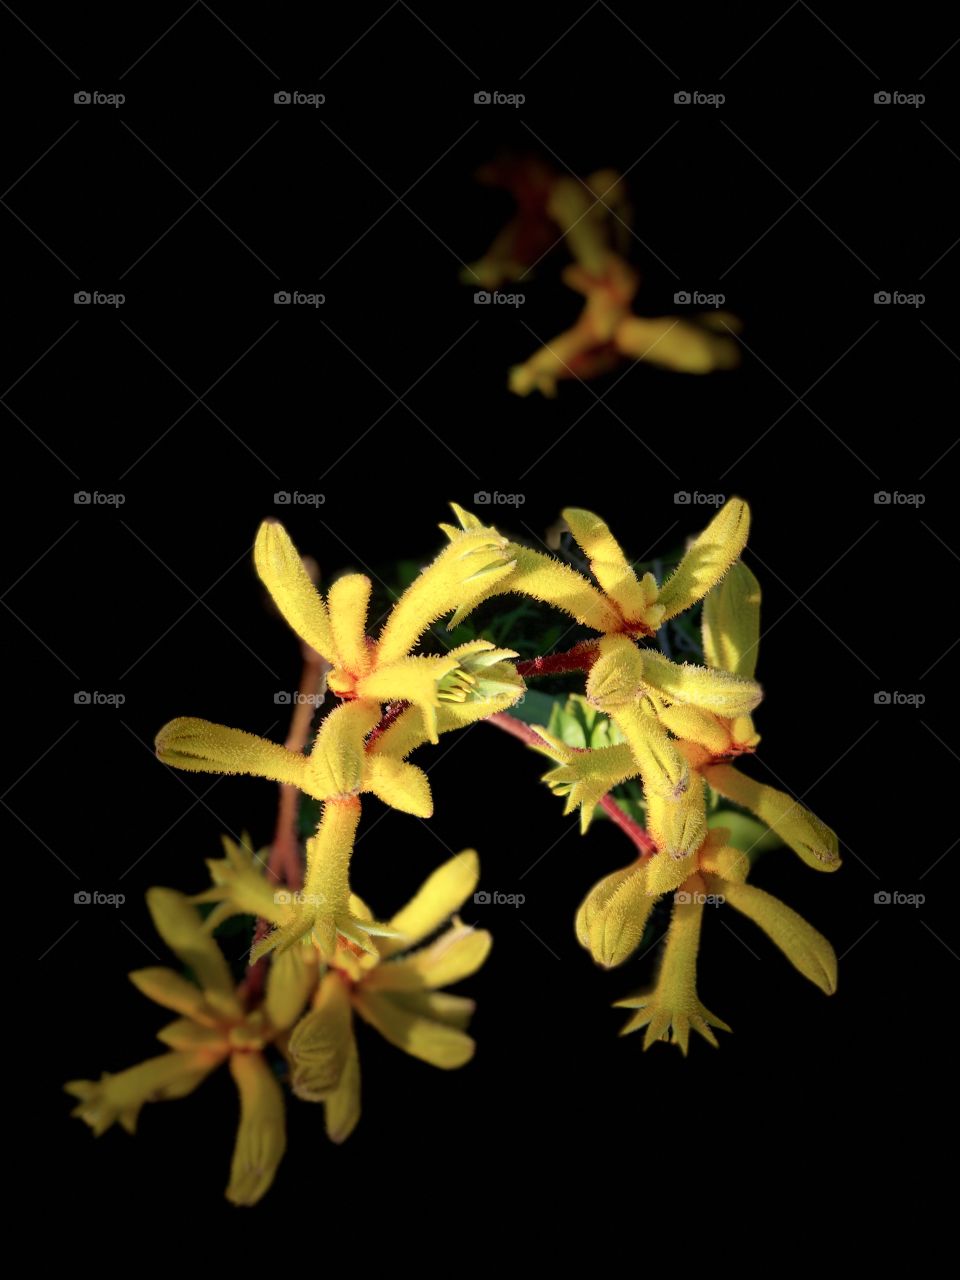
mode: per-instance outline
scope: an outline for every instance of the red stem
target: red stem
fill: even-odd
[[[600,805],[615,824],[628,835],[643,855],[648,855],[657,852],[657,846],[646,830],[626,813],[617,803],[609,792],[600,800]]]
[[[406,701],[398,701],[388,705],[388,709],[381,719],[368,736],[365,745],[367,751],[381,735],[387,731],[409,705]]]
[[[575,646],[569,650],[559,654],[548,655],[516,662],[516,671],[525,678],[575,671],[589,671],[597,656],[597,641],[586,641]]]

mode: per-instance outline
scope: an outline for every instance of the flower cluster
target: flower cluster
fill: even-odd
[[[576,915],[576,937],[602,967],[618,966],[638,950],[659,901],[672,899],[672,915],[655,988],[619,1003],[635,1011],[624,1031],[646,1028],[644,1045],[670,1038],[686,1053],[691,1028],[716,1045],[713,1028],[728,1029],[697,997],[695,969],[705,900],[722,901],[756,921],[801,972],[829,994],[836,987],[836,961],[829,943],[789,908],[748,882],[751,845],[782,841],[819,871],[839,866],[837,837],[786,793],[757,782],[733,763],[754,753],[760,740],[752,717],[763,695],[756,679],[760,586],[741,560],[750,521],[746,503],[731,498],[687,548],[671,575],[637,574],[606,524],[584,509],[562,513],[590,573],[511,540],[456,504],[457,523],[440,525],[449,543],[396,601],[374,637],[367,632],[372,583],[361,573],[341,576],[322,594],[283,527],[271,520],[260,527],[253,556],[261,579],[336,700],[313,734],[280,745],[244,731],[193,718],[172,719],[156,736],[159,760],[185,770],[260,777],[281,785],[281,814],[297,818],[285,799],[305,795],[318,805],[319,818],[300,855],[293,825],[281,830],[270,852],[224,838],[224,857],[208,861],[210,885],[190,898],[170,888],[151,888],[146,900],[157,931],[185,969],[148,968],[129,975],[141,993],[178,1016],[157,1035],[168,1051],[119,1073],[67,1084],[78,1115],[99,1135],[116,1122],[132,1134],[144,1103],[184,1097],[223,1064],[237,1083],[241,1112],[227,1195],[236,1204],[253,1205],[269,1189],[286,1148],[284,1081],[295,1099],[323,1103],[328,1137],[342,1143],[360,1116],[360,1073],[354,1016],[408,1053],[441,1069],[458,1068],[472,1057],[471,1000],[443,990],[477,971],[491,948],[490,934],[464,924],[456,914],[479,882],[478,855],[467,849],[438,868],[403,909],[383,921],[352,891],[351,862],[365,797],[425,820],[434,809],[428,775],[407,757],[439,736],[485,719],[522,737],[552,761],[545,780],[587,831],[600,806],[633,838],[636,857],[595,884]],[[443,617],[454,628],[482,603],[516,593],[560,610],[594,635],[561,654],[519,662],[517,653],[480,637],[437,655],[422,651],[425,634]],[[574,704],[581,719],[572,735],[561,722],[532,726],[508,714],[525,692],[525,679],[563,670],[586,673],[585,696]],[[651,643],[667,622],[701,602],[704,664],[676,662]],[[213,934],[232,915],[256,920],[246,976],[236,982]],[[642,788],[642,825],[623,807],[624,788]],[[280,847],[295,856],[278,875]]]
[[[757,817],[761,837],[770,832],[815,870],[834,871],[840,864],[837,835],[790,795],[750,778],[732,762],[755,751],[760,740],[751,717],[763,694],[754,677],[760,633],[760,587],[741,558],[749,530],[749,508],[741,499],[730,499],[689,546],[674,572],[661,584],[649,572],[639,578],[604,521],[580,508],[563,511],[566,524],[589,564],[592,581],[551,556],[515,546],[509,552],[516,565],[508,577],[483,589],[485,597],[512,590],[551,604],[600,635],[571,649],[566,664],[542,660],[527,676],[570,668],[587,671],[586,702],[609,722],[605,743],[586,749],[572,745],[545,726],[534,726],[531,744],[555,763],[543,780],[565,800],[567,814],[579,807],[583,832],[611,790],[636,778],[642,787],[646,830],[640,831],[636,861],[602,879],[587,896],[575,920],[578,939],[604,968],[620,965],[637,950],[658,899],[673,897],[673,915],[656,990],[625,1002],[639,1011],[625,1029],[647,1026],[645,1045],[670,1036],[686,1053],[690,1026],[716,1044],[710,1026],[725,1026],[701,1007],[695,990],[695,969],[704,900],[724,901],[755,921],[800,971],[829,995],[836,988],[836,960],[829,942],[785,905],[745,882],[751,865],[747,850],[733,845],[730,828],[709,821],[709,801],[719,796]],[[701,601],[704,665],[674,662],[647,642],[667,622]],[[476,532],[483,527],[476,517],[460,511],[463,527]],[[729,810],[731,823],[738,824],[739,810]]]

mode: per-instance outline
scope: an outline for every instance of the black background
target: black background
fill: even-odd
[[[764,858],[755,877],[825,931],[841,957],[839,994],[825,1000],[743,919],[705,922],[700,996],[735,1029],[718,1052],[697,1041],[689,1056],[615,1036],[622,1016],[608,1005],[648,979],[652,956],[606,975],[576,945],[570,922],[586,888],[630,855],[621,834],[601,823],[584,842],[539,781],[541,761],[484,725],[421,752],[437,801],[430,824],[390,811],[356,851],[356,888],[386,915],[450,852],[476,845],[486,888],[527,895],[522,908],[483,908],[496,943],[487,967],[463,989],[478,997],[476,1060],[461,1073],[438,1073],[361,1030],[364,1119],[342,1150],[325,1142],[319,1109],[292,1107],[289,1153],[261,1215],[300,1215],[309,1206],[421,1215],[517,1190],[517,1211],[586,1186],[644,1185],[653,1176],[685,1195],[701,1151],[790,1168],[816,1153],[810,1195],[828,1195],[840,1157],[908,1141],[931,1124],[946,1077],[940,1033],[957,965],[947,877],[953,837],[942,822],[960,759],[948,708],[956,643],[955,408],[960,346],[956,302],[956,197],[960,141],[948,110],[957,57],[948,10],[923,4],[882,23],[870,6],[624,6],[415,5],[236,9],[202,3],[0,15],[19,75],[4,87],[7,131],[5,442],[22,457],[7,473],[20,518],[8,524],[7,673],[24,702],[4,800],[17,898],[6,914],[37,1025],[22,1042],[46,1136],[38,1151],[46,1195],[87,1223],[156,1209],[220,1223],[236,1107],[224,1072],[186,1101],[145,1109],[135,1140],[116,1130],[96,1142],[68,1112],[59,1084],[149,1057],[163,1016],[130,987],[124,973],[163,958],[141,898],[151,883],[199,890],[224,828],[269,840],[276,796],[268,783],[173,774],[151,759],[152,735],[171,716],[190,713],[283,739],[286,712],[273,695],[297,685],[298,646],[266,605],[249,556],[258,521],[278,513],[327,577],[349,567],[382,579],[398,558],[429,559],[447,503],[486,489],[525,496],[500,527],[535,542],[568,503],[599,510],[637,558],[671,551],[713,510],[674,503],[676,490],[743,495],[754,509],[749,559],[764,588],[762,750],[751,772],[791,790],[840,832],[846,860],[837,877],[816,876],[785,851]],[[675,290],[721,291],[745,323],[742,368],[699,380],[639,366],[594,385],[563,384],[554,402],[508,396],[505,371],[574,320],[578,300],[558,283],[562,245],[525,282],[522,308],[477,308],[457,272],[482,253],[511,210],[507,200],[474,185],[474,168],[507,147],[533,151],[580,175],[607,165],[630,171],[643,314],[669,314]],[[80,888],[127,894],[122,909],[73,905]],[[279,289],[324,292],[323,308],[273,306]],[[123,307],[73,305],[80,289],[124,293]],[[523,107],[473,105],[480,89],[526,94]],[[674,105],[679,89],[726,94],[722,107]],[[874,305],[879,289],[925,294],[922,307]],[[320,508],[275,506],[278,490],[324,494]],[[325,93],[324,106],[274,105],[277,90]],[[126,94],[124,106],[73,105],[77,90]],[[876,906],[875,892],[925,893],[923,907]],[[74,705],[77,690],[124,694],[123,707]],[[877,90],[926,94],[922,107],[874,104]],[[124,494],[123,507],[74,504],[78,490]],[[924,706],[875,704],[880,690],[925,695]],[[878,490],[924,495],[923,506],[874,503]]]

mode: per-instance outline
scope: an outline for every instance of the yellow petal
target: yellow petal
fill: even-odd
[[[359,1057],[355,1038],[351,1027],[349,1038],[347,1057],[338,1085],[324,1100],[326,1134],[331,1141],[340,1144],[352,1133],[360,1118],[361,1110],[361,1085]]]
[[[233,1053],[230,1060],[230,1068],[240,1096],[241,1115],[226,1196],[235,1205],[251,1205],[257,1203],[271,1186],[286,1147],[285,1116],[282,1090],[272,1070],[260,1053]]]
[[[433,812],[432,796],[429,782],[424,770],[386,755],[369,755],[365,762],[363,791],[373,793],[386,804],[401,811],[423,818],[429,818]]]
[[[629,867],[604,879],[589,894],[577,918],[577,932],[582,944],[584,938],[594,960],[608,969],[625,962],[639,946],[655,899],[648,895],[646,887],[646,863],[634,863]]]
[[[651,790],[647,792],[647,825],[661,853],[674,863],[688,858],[697,852],[708,835],[705,786],[702,777],[696,773],[691,773],[684,787],[664,794]],[[676,886],[675,872],[659,865],[649,871],[648,892],[665,893]]]
[[[492,945],[492,937],[488,931],[456,923],[431,945],[378,966],[371,971],[366,980],[365,989],[369,991],[380,991],[436,989],[457,983],[475,973],[485,961]]]
[[[273,957],[266,980],[265,1009],[270,1025],[276,1030],[286,1030],[293,1026],[302,1012],[317,979],[317,969],[312,949],[304,946],[293,946]]]
[[[720,755],[730,750],[732,743],[731,733],[726,724],[710,711],[678,703],[657,709],[657,718],[675,737],[701,745],[712,755]]]
[[[833,948],[826,938],[788,906],[773,896],[751,885],[716,879],[717,892],[722,893],[726,902],[755,922],[783,952],[796,969],[828,995],[833,994],[837,987],[837,959]]]
[[[648,620],[648,609],[655,601],[655,592],[651,597],[627,560],[619,544],[603,521],[591,512],[576,508],[565,508],[562,513],[576,541],[590,561],[591,571],[603,590],[614,600],[624,618],[630,622],[643,625],[657,622],[655,613]]]
[[[751,712],[761,702],[762,691],[758,683],[718,669],[688,663],[676,664],[657,651],[650,649],[642,652],[643,681],[648,688],[669,701],[694,706],[725,718],[731,718]]]
[[[586,691],[587,697],[591,702],[605,710],[609,711],[616,707],[633,705],[642,689],[643,681],[643,658],[635,642],[627,636],[619,635],[604,636],[598,646],[598,657],[592,666],[587,680]]]
[[[397,1006],[415,1014],[466,1031],[477,1004],[472,999],[439,991],[423,990],[421,991],[391,991],[390,998]]]
[[[171,1049],[181,1051],[204,1051],[223,1057],[229,1052],[229,1043],[226,1032],[220,1028],[201,1025],[189,1017],[183,1017],[169,1024],[157,1033],[157,1038]]]
[[[665,607],[665,617],[670,618],[682,612],[704,597],[722,578],[741,554],[747,541],[750,518],[749,507],[741,499],[731,498],[720,509],[707,526],[691,543],[677,568],[660,589],[659,602]]]
[[[269,519],[261,524],[255,541],[254,556],[257,571],[285,620],[304,641],[336,667],[342,666],[327,611],[320,594],[310,579],[300,556],[282,525]]]
[[[389,922],[400,937],[381,940],[381,954],[388,956],[414,945],[433,933],[456,912],[475,891],[479,878],[479,862],[476,850],[466,849],[445,862],[430,875],[414,896]]]
[[[357,1012],[392,1044],[413,1056],[443,1069],[454,1069],[463,1066],[472,1057],[475,1050],[475,1042],[461,1030],[412,1013],[391,999],[390,995],[368,992],[362,987],[358,987],[354,999]]]
[[[600,632],[616,631],[624,623],[619,613],[587,579],[562,562],[540,552],[520,546],[513,546],[516,565],[501,589],[529,596],[551,605],[570,615],[583,625]]]
[[[496,587],[511,571],[510,546],[494,529],[479,526],[458,535],[418,576],[395,605],[380,635],[377,646],[379,664],[392,664],[406,656],[431,624],[458,607],[468,607]]]
[[[328,592],[328,608],[333,635],[341,666],[355,676],[365,675],[370,669],[372,644],[368,643],[365,632],[368,606],[372,590],[372,582],[363,574],[350,574],[337,579]]]
[[[762,784],[746,776],[730,765],[714,765],[703,770],[706,780],[719,794],[749,810],[771,829],[812,868],[823,871],[834,871],[840,866],[839,843],[836,834],[801,804],[782,791]]]
[[[64,1085],[65,1092],[78,1099],[78,1105],[71,1114],[88,1124],[95,1136],[99,1136],[118,1121],[128,1133],[134,1133],[141,1108],[147,1102],[169,1100],[185,1096],[198,1086],[223,1058],[210,1053],[184,1052],[171,1052],[146,1061],[116,1074],[104,1073],[99,1081],[73,1081]]]
[[[158,758],[166,764],[189,771],[225,774],[245,774],[302,787],[307,763],[304,757],[255,735],[200,719],[184,717],[169,721],[157,734],[155,742]]]
[[[709,591],[704,601],[702,621],[703,655],[710,666],[723,669],[746,678],[754,678],[758,652],[761,594],[760,585],[751,571],[742,561],[738,561],[721,581]]]
[[[162,967],[150,967],[128,973],[129,979],[147,998],[164,1007],[170,1009],[207,1026],[216,1026],[217,1018],[215,1013],[207,1004],[200,988],[173,970]]]
[[[242,1007],[236,995],[229,967],[218,945],[204,928],[200,915],[183,894],[173,889],[155,887],[148,890],[146,896],[148,908],[158,933],[179,958],[195,975],[204,993],[207,1002],[219,1011],[241,1014]]]
[[[321,1101],[338,1087],[347,1063],[352,1037],[352,1014],[346,984],[336,969],[329,969],[321,980],[312,1008],[297,1024],[290,1039],[289,1048],[294,1064],[292,1084],[296,1096],[309,1101]]]
[[[364,739],[378,721],[380,714],[379,706],[374,702],[355,699],[341,704],[326,715],[322,722],[306,765],[304,787],[315,797],[323,800],[344,795],[355,795],[361,787],[365,758]]]

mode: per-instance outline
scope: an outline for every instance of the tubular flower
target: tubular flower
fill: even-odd
[[[235,990],[225,958],[187,898],[173,890],[157,888],[148,891],[147,902],[158,933],[196,978],[196,984],[169,968],[157,967],[131,972],[130,979],[145,996],[180,1016],[157,1034],[170,1051],[116,1074],[104,1073],[99,1081],[72,1081],[64,1089],[79,1100],[73,1114],[86,1122],[97,1137],[117,1121],[132,1135],[144,1103],[185,1097],[219,1066],[228,1064],[240,1097],[240,1120],[226,1196],[237,1205],[254,1205],[270,1188],[286,1147],[283,1093],[265,1053],[266,1047],[288,1033],[307,1004],[317,973],[304,950],[271,967],[263,1007],[247,1012],[240,992]]]
[[[412,900],[390,920],[387,934],[375,938],[375,947],[366,951],[342,939],[318,985],[311,1008],[295,1028],[289,1044],[293,1090],[302,1099],[324,1102],[328,1136],[341,1143],[355,1128],[360,1116],[360,1067],[353,1027],[354,1013],[379,1031],[391,1044],[432,1065],[448,1070],[462,1066],[474,1055],[475,1043],[466,1032],[475,1002],[439,990],[473,975],[485,961],[492,943],[490,933],[464,925],[454,914],[475,890],[479,872],[476,852],[467,849],[442,865],[426,881]],[[354,896],[351,909],[358,920],[370,920],[370,910]],[[452,918],[452,923],[432,941],[427,941]]]
[[[749,506],[739,498],[730,498],[688,547],[676,570],[660,585],[650,572],[638,578],[620,546],[605,523],[593,513],[570,507],[562,512],[572,534],[586,556],[598,586],[556,558],[513,543],[504,550],[513,567],[501,577],[484,585],[476,598],[458,608],[449,625],[454,627],[482,601],[499,594],[514,593],[529,596],[563,611],[583,625],[604,635],[652,636],[663,623],[694,605],[722,580],[746,546],[750,517]],[[485,528],[479,518],[453,503],[454,512],[465,532],[480,534]],[[440,526],[452,541],[464,535],[454,526],[445,524]],[[486,528],[488,535],[498,536],[495,530]]]
[[[686,1056],[691,1028],[695,1030],[714,1046],[719,1047],[711,1027],[729,1031],[730,1027],[702,1005],[696,992],[696,965],[704,905],[704,882],[700,876],[692,875],[685,883],[674,907],[657,981],[653,991],[618,1001],[616,1005],[637,1010],[620,1033],[625,1034],[646,1027],[644,1050],[658,1039],[672,1039]]]
[[[771,895],[745,882],[750,863],[745,854],[725,844],[730,832],[716,827],[698,855],[698,866],[675,895],[666,947],[654,990],[619,1001],[616,1006],[638,1010],[621,1031],[623,1035],[646,1026],[645,1049],[658,1039],[671,1039],[686,1055],[691,1027],[717,1047],[711,1027],[730,1028],[703,1007],[696,993],[696,962],[704,903],[728,904],[755,922],[783,952],[792,965],[828,996],[837,990],[837,960],[831,944],[798,914]]]

